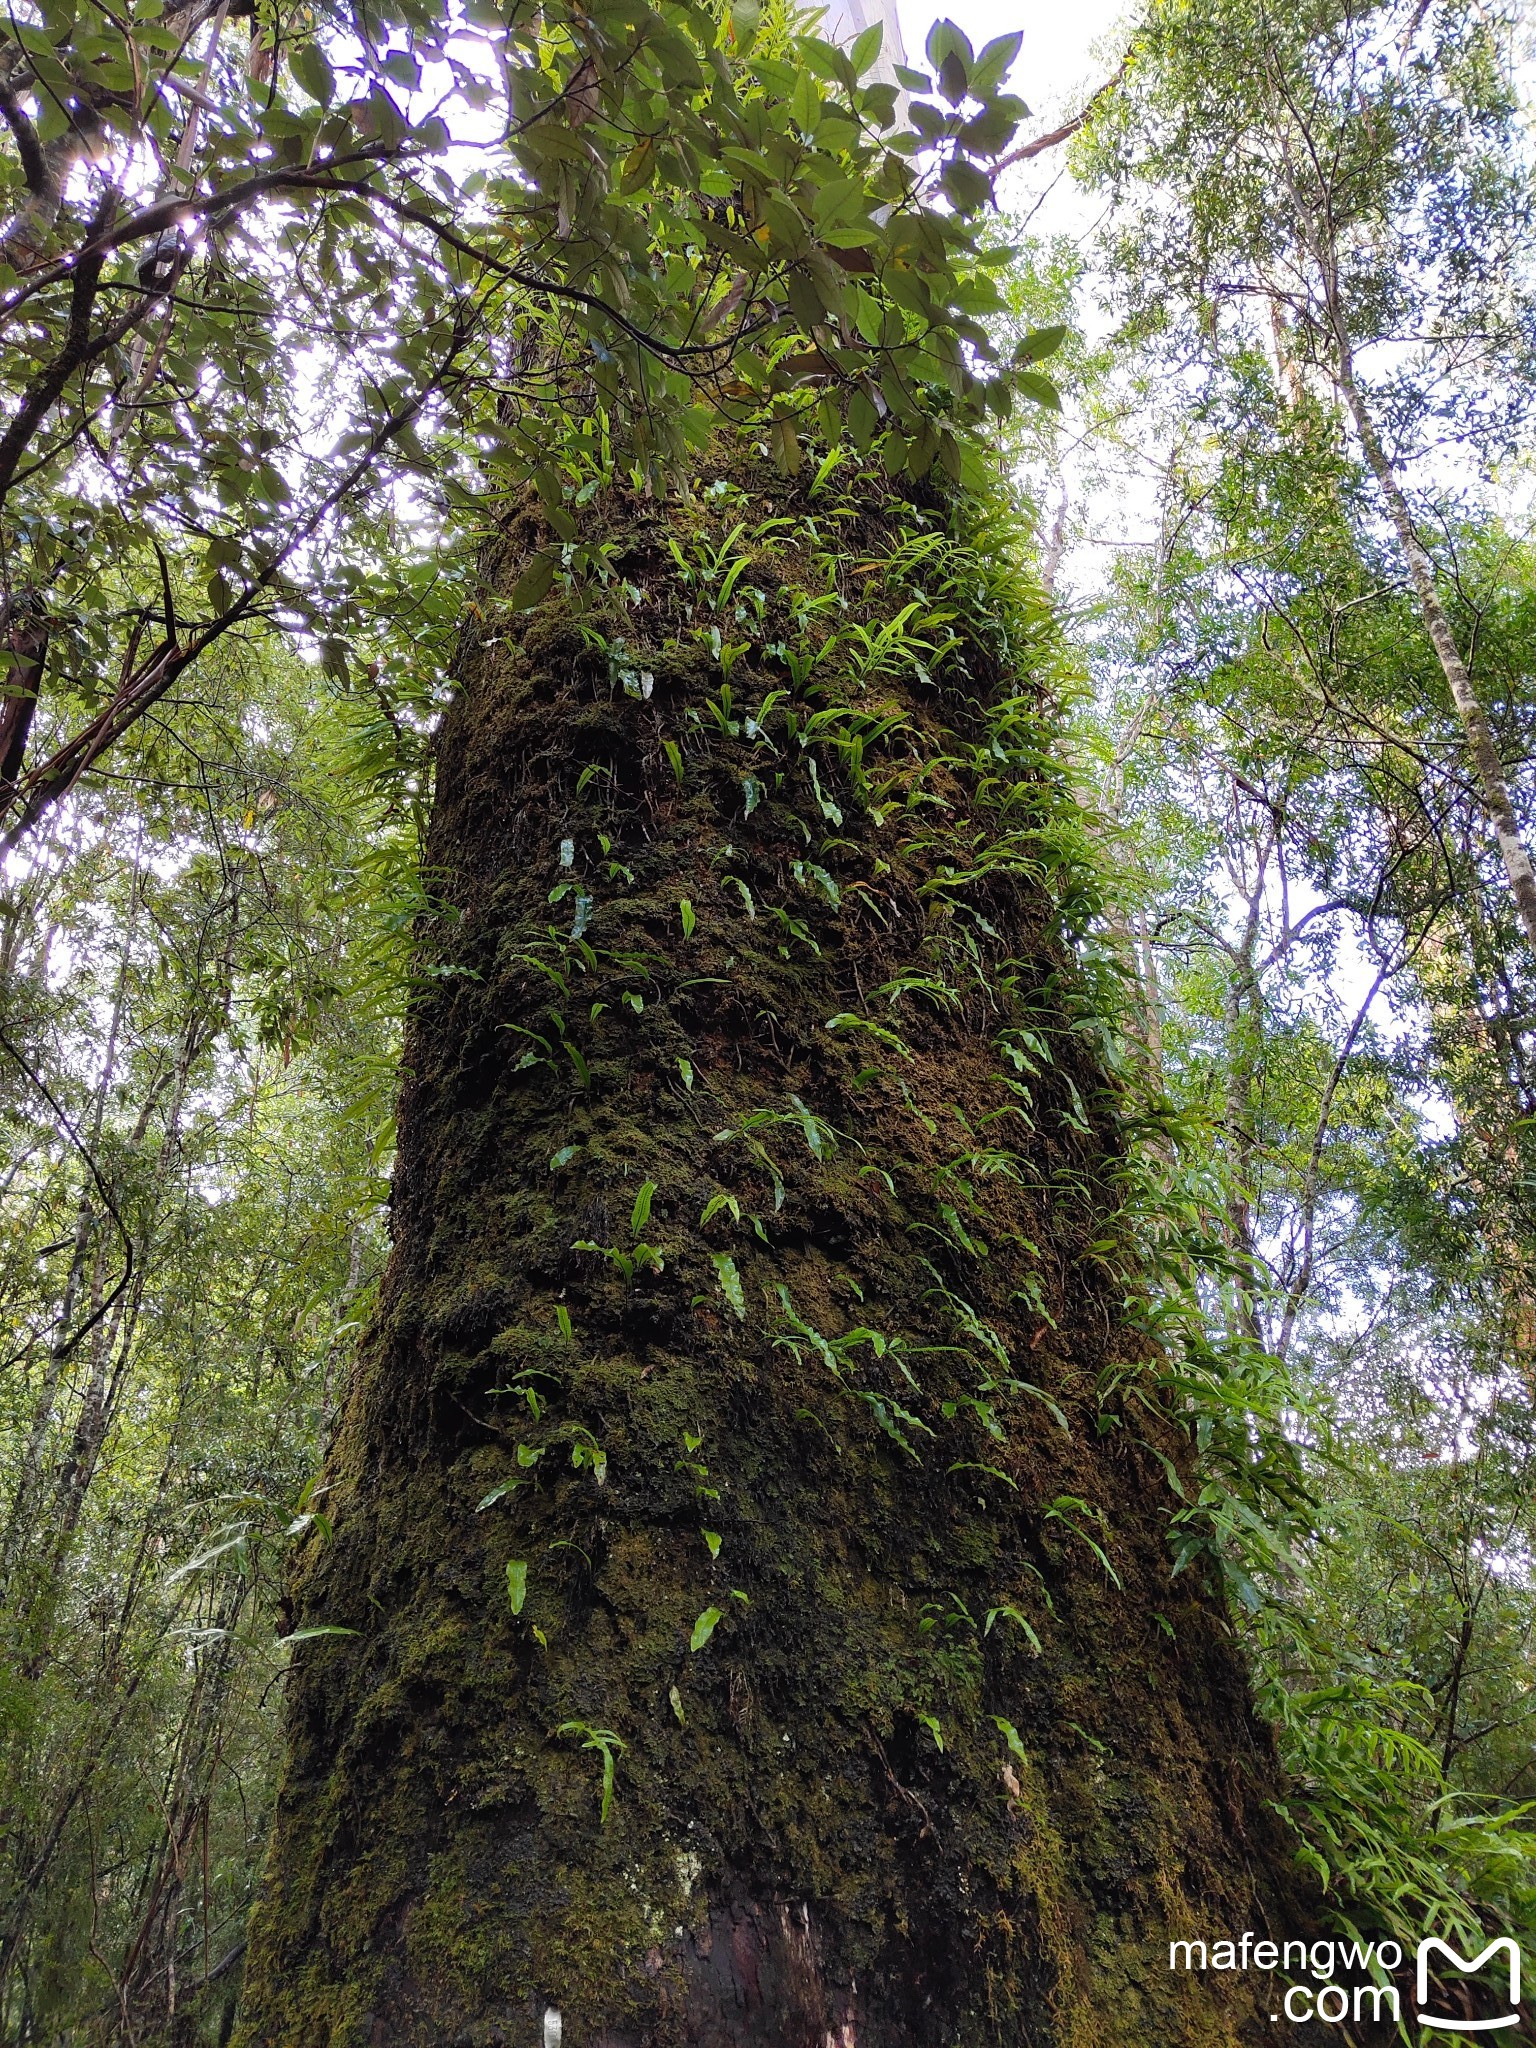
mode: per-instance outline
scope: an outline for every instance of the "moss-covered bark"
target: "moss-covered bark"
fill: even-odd
[[[356,1631],[303,1644],[290,1690],[291,1754],[248,1968],[244,2048],[563,2043],[563,2048],[904,2048],[1273,2040],[1269,2017],[1167,1970],[1169,1934],[1274,1924],[1290,1856],[1269,1807],[1275,1768],[1221,1616],[1188,1574],[1170,1579],[1164,1466],[1179,1446],[1145,1401],[1100,1403],[1107,1368],[1144,1387],[1150,1370],[1101,1275],[1117,1143],[1056,926],[1069,873],[1030,641],[1040,619],[928,515],[866,484],[846,499],[739,470],[680,509],[610,498],[613,580],[581,616],[560,593],[518,616],[496,607],[538,535],[532,515],[493,561],[443,733],[429,867],[451,910],[428,933],[406,1057],[392,1266],[330,1465],[334,1539],[309,1550],[296,1620]]]

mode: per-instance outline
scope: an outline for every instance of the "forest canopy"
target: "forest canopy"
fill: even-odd
[[[1536,365],[1528,20],[1477,0],[1157,0],[1125,14],[1100,91],[1043,128],[1016,33],[976,46],[945,20],[915,57],[758,0],[546,0],[542,6],[46,0],[0,23],[0,1929],[0,2039],[20,2044],[224,2044],[242,2037],[241,1981],[285,1753],[282,1697],[371,1652],[365,1624],[294,1595],[330,1570],[347,1450],[420,1200],[395,1124],[504,974],[474,862],[506,789],[450,840],[465,762],[493,743],[498,661],[545,660],[603,704],[612,755],[565,763],[554,714],[497,773],[546,807],[552,869],[520,854],[518,916],[547,932],[538,1016],[491,1063],[537,1166],[541,1216],[602,1153],[591,1131],[544,1146],[544,1109],[661,1085],[651,1051],[598,1061],[611,1027],[660,1032],[686,945],[725,989],[762,956],[783,1019],[822,999],[842,1122],[784,1054],[783,1104],[708,1130],[705,1057],[668,1039],[665,1110],[747,1162],[685,1225],[651,1175],[572,1207],[547,1343],[580,1346],[583,1306],[631,1331],[675,1282],[707,1333],[835,1386],[853,1460],[916,1488],[933,1467],[1001,1498],[1035,1430],[1069,1462],[1032,1508],[1024,1594],[973,1610],[946,1581],[920,1623],[935,1690],[858,1696],[882,1787],[918,1843],[967,1767],[960,1699],[999,1754],[1007,1821],[1046,1840],[1109,1754],[1063,1677],[1075,1569],[1172,1645],[1235,1641],[1276,1753],[1277,1860],[1319,1927],[1353,1938],[1535,1941],[1536,870],[1532,869],[1536,561],[1527,448]],[[963,1065],[970,1032],[1013,1094],[933,1169],[897,1336],[852,1281],[839,1336],[792,1297],[805,1245],[854,1237],[943,1147],[920,1063]],[[622,1453],[586,1421],[549,1422],[580,1379],[560,1364],[452,1384],[525,1434],[469,1519],[480,1534],[571,1487],[622,1516]],[[678,1657],[768,1639],[766,1583],[733,1562],[728,1450],[690,1420],[668,1465],[716,1574]],[[623,1701],[547,1728],[549,1767],[579,1780],[596,1871],[649,1769]],[[538,1563],[510,1558],[490,1600],[526,1671],[551,1669],[595,1602],[602,1553],[552,1621]],[[598,998],[602,917],[655,887],[657,937]],[[1136,1528],[1089,1489],[1124,1437],[1155,1479]],[[1033,1257],[1003,1337],[955,1278]],[[878,903],[928,936],[867,1002],[858,970],[888,944]],[[1005,1639],[1056,1719],[992,1710]],[[1118,1332],[1087,1379],[1062,1318],[1086,1304]],[[743,1647],[715,1731],[748,1739],[755,1666]],[[675,1684],[656,1708],[668,1742],[716,1725]],[[1039,231],[1038,195],[1063,176],[1081,197],[1069,231]],[[970,1392],[928,1381],[964,1352],[991,1376]]]

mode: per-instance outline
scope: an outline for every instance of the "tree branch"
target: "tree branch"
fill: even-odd
[[[16,143],[28,189],[35,199],[47,193],[49,181],[46,161],[34,127],[19,98],[7,84],[0,83],[0,112]]]
[[[1124,78],[1128,63],[1127,59],[1122,61],[1115,74],[1093,93],[1078,114],[1063,125],[1020,146],[1001,157],[993,168],[993,176],[1023,161],[1027,161],[1068,140],[1083,128],[1100,102],[1119,85]]]
[[[253,611],[259,598],[276,583],[285,563],[311,540],[329,513],[359,484],[380,455],[415,419],[470,340],[476,324],[472,310],[465,307],[456,321],[451,341],[431,377],[376,430],[343,477],[321,499],[308,516],[290,531],[284,544],[224,612],[178,646],[172,639],[162,642],[137,676],[132,677],[98,716],[18,784],[13,796],[27,792],[22,816],[0,842],[0,854],[14,849],[40,817],[71,790],[97,759],[143,716],[208,648]],[[0,816],[8,806],[0,800]]]

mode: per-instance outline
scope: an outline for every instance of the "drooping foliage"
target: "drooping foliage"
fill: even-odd
[[[446,10],[434,0],[313,6],[290,18],[214,0],[117,8],[25,7],[0,33],[0,355],[0,589],[9,680],[0,725],[0,808],[11,845],[139,720],[169,711],[181,679],[228,633],[266,620],[315,632],[337,672],[393,618],[408,635],[433,582],[420,567],[398,591],[372,574],[371,535],[381,515],[412,498],[476,518],[498,494],[537,484],[559,541],[581,550],[579,525],[562,498],[559,454],[573,414],[624,461],[655,477],[678,465],[715,416],[761,417],[787,468],[809,417],[916,474],[935,461],[958,475],[966,429],[1013,397],[984,320],[998,299],[973,221],[1024,104],[1002,88],[1017,36],[975,54],[959,31],[936,31],[927,71],[875,83],[878,26],[847,51],[800,34],[750,0],[726,13],[685,0]],[[1038,372],[1022,368],[1023,388],[1050,395]]]

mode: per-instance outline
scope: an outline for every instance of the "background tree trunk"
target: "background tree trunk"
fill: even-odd
[[[1339,387],[1396,532],[1423,621],[1462,726],[1486,817],[1492,825],[1521,926],[1529,945],[1536,953],[1536,872],[1524,840],[1505,768],[1496,746],[1486,712],[1438,590],[1433,562],[1420,536],[1399,479],[1356,379],[1352,352],[1340,318],[1335,316]]]
[[[1050,891],[1071,800],[1052,780],[1044,689],[1019,672],[1046,621],[926,513],[866,479],[839,503],[748,462],[683,508],[611,496],[588,508],[613,539],[613,582],[581,620],[559,594],[521,615],[495,605],[545,535],[531,514],[492,556],[441,739],[428,868],[451,908],[425,931],[402,1097],[392,1263],[328,1466],[335,1537],[306,1552],[298,1624],[356,1631],[300,1644],[289,1692],[290,1757],[247,1967],[244,2048],[551,2048],[845,2048],[1272,2041],[1247,1979],[1170,1973],[1170,1935],[1301,1927],[1271,1752],[1222,1613],[1189,1574],[1170,1580],[1162,1454],[1183,1455],[1102,1257],[1118,1142]],[[1106,1367],[1136,1392],[1099,1404]]]

